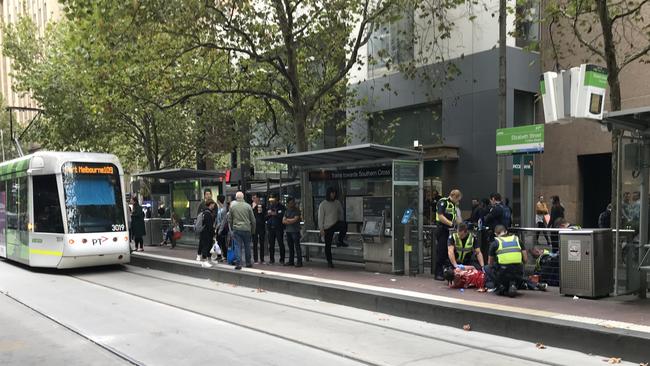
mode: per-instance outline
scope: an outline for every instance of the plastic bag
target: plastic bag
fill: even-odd
[[[211,250],[210,251],[211,254],[214,254],[219,256],[222,255],[222,251],[220,247],[216,241],[215,241]]]

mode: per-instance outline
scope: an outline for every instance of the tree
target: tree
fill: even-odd
[[[605,0],[571,0],[566,2],[553,1],[549,3],[547,10],[547,20],[553,33],[553,25],[557,25],[556,29],[560,39],[564,40],[567,52],[574,52],[570,42],[577,42],[581,49],[585,49],[594,57],[603,61],[608,69],[609,98],[611,110],[621,110],[621,94],[620,75],[622,70],[629,65],[638,62],[644,61],[644,57],[650,55],[650,26],[645,17],[650,14],[650,0],[609,1]],[[564,55],[553,42],[553,47],[557,64]]]
[[[83,150],[113,152],[135,167],[141,156],[149,169],[155,170],[170,166],[189,165],[193,159],[196,143],[196,119],[187,105],[162,111],[145,99],[133,96],[135,91],[143,96],[152,93],[151,87],[158,87],[136,77],[147,74],[136,69],[140,67],[154,68],[159,65],[152,64],[122,63],[118,64],[97,62],[95,55],[112,52],[108,43],[83,41],[101,36],[101,29],[93,25],[91,21],[75,23],[65,21],[49,27],[43,38],[39,38],[34,23],[28,18],[22,18],[14,25],[10,25],[5,28],[4,54],[12,59],[14,67],[15,89],[32,95],[45,110],[46,120],[32,133],[48,148],[66,150]]]

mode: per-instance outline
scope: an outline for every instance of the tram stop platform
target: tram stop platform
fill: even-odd
[[[468,324],[472,330],[534,342],[549,346],[564,348],[642,363],[650,362],[650,300],[641,300],[632,295],[597,299],[576,298],[560,295],[558,287],[549,287],[548,291],[521,291],[515,299],[469,289],[463,291],[448,288],[445,282],[434,281],[430,274],[414,277],[367,272],[360,266],[335,262],[336,269],[328,269],[325,262],[309,261],[301,268],[264,264],[236,271],[231,265],[217,264],[210,268],[204,268],[196,260],[196,248],[180,247],[174,248],[149,246],[142,252],[132,252],[131,265],[213,280],[254,289],[275,292],[360,308],[381,313],[461,328]]]

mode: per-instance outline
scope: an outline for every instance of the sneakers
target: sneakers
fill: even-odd
[[[252,264],[248,264],[247,263],[246,268],[253,268],[253,265]]]
[[[207,261],[202,262],[202,267],[207,268],[209,268],[213,266],[211,263],[206,260]]]
[[[512,298],[516,296],[517,294],[517,289],[515,285],[513,284],[511,284],[508,289],[507,293],[507,297],[508,296]]]
[[[201,261],[201,255],[197,255],[196,260],[197,261]]]
[[[537,288],[538,290],[542,291],[546,291],[548,286],[547,283],[538,283]]]

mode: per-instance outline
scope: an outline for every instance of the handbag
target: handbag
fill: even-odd
[[[182,233],[180,232],[174,231],[172,234],[172,240],[176,241],[180,239],[181,239],[182,235]]]

